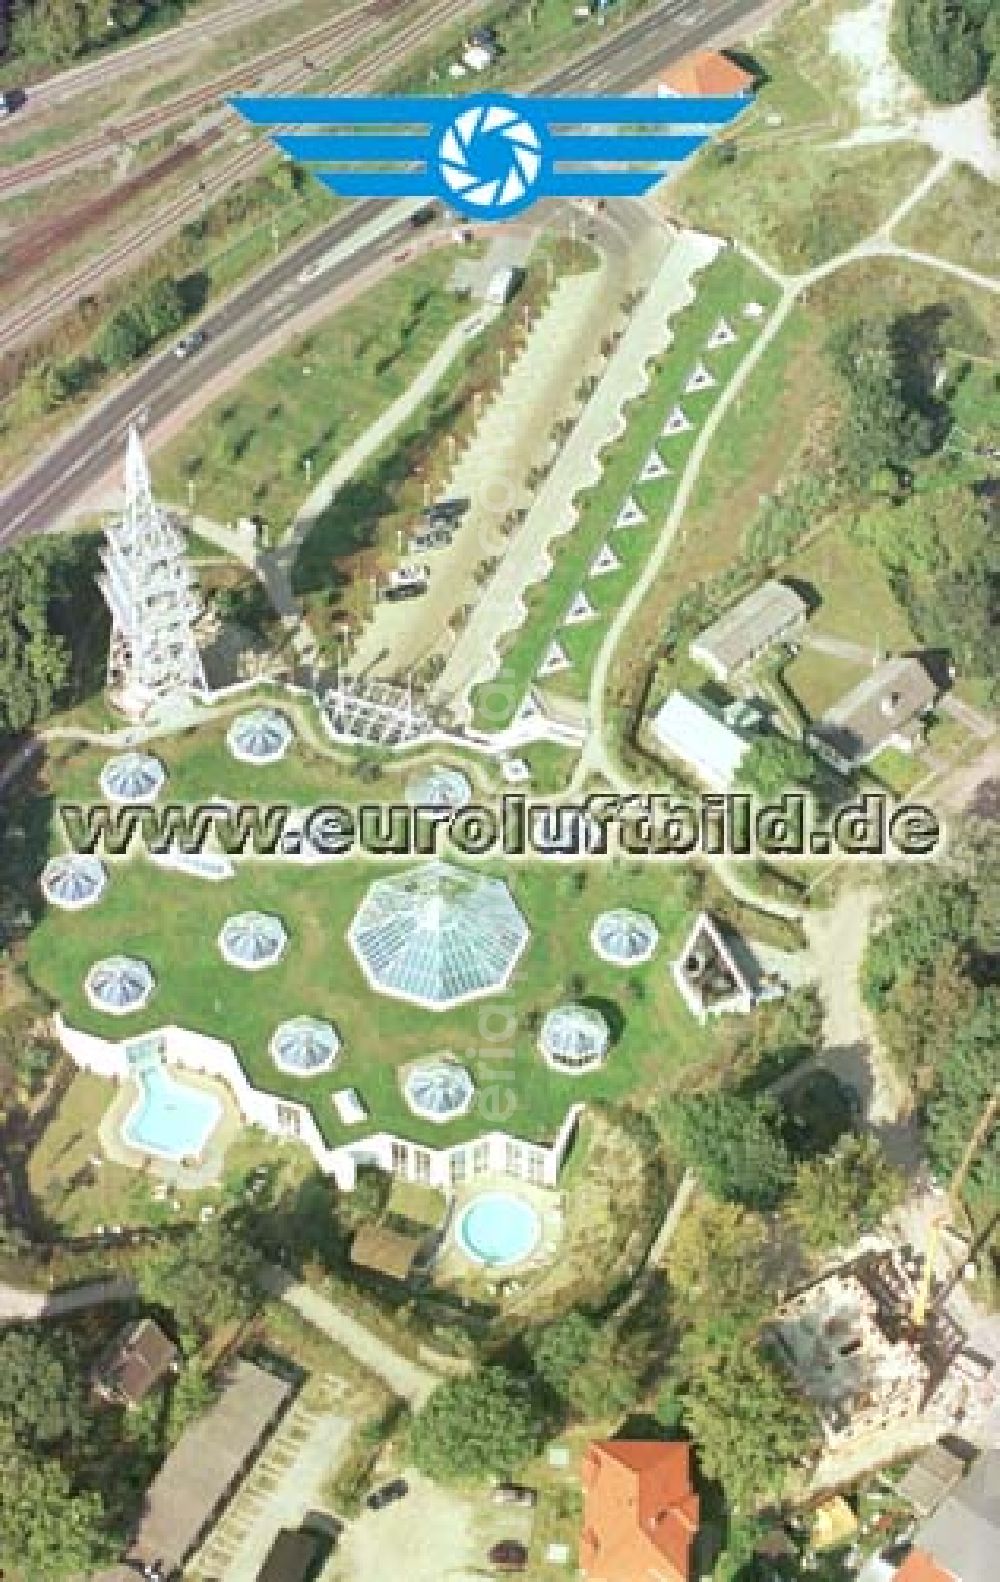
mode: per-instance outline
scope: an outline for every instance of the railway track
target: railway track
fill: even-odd
[[[307,59],[315,70],[329,69],[340,55],[348,55],[363,38],[377,42],[377,30],[395,24],[400,14],[411,8],[406,0],[363,0],[288,43],[274,48],[159,106],[104,127],[66,147],[0,170],[0,199],[26,192],[69,174],[81,166],[107,159],[117,149],[162,131],[186,117],[217,105],[229,94],[258,86],[263,78],[279,71],[284,66],[303,69]],[[277,78],[268,86],[278,86]]]
[[[6,314],[0,333],[0,354],[5,353],[45,327],[58,313],[74,306],[80,298],[98,289],[111,276],[135,265],[239,180],[245,178],[274,153],[268,142],[255,139],[251,147],[239,148],[201,179],[197,188],[164,203],[154,215],[114,242],[101,256],[78,268],[63,280],[22,301]],[[487,0],[420,0],[406,9],[409,20],[401,24],[397,17],[393,33],[374,63],[366,63],[345,73],[335,84],[340,93],[361,93],[372,89],[386,72],[403,64],[419,46],[430,41],[440,27],[482,9]],[[281,86],[287,91],[306,86],[315,71],[298,69]],[[240,130],[241,138],[253,135]]]

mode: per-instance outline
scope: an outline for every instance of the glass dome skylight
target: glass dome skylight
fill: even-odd
[[[404,1095],[409,1108],[416,1114],[433,1121],[443,1123],[467,1112],[473,1102],[475,1091],[473,1080],[464,1067],[446,1060],[436,1060],[413,1068],[406,1077],[404,1083]]]
[[[40,883],[46,902],[66,910],[80,910],[99,902],[107,883],[107,873],[103,864],[96,856],[72,853],[51,859],[42,872]]]
[[[224,958],[229,964],[245,970],[260,970],[275,964],[281,957],[287,944],[287,932],[280,918],[272,914],[250,911],[229,917],[224,924],[218,938],[219,947]]]
[[[142,753],[125,753],[109,760],[103,767],[100,777],[100,788],[109,801],[125,803],[145,803],[153,801],[162,788],[166,780],[166,771],[160,760],[153,755]]]
[[[242,762],[261,764],[276,762],[284,756],[293,740],[294,732],[286,716],[278,710],[260,708],[240,715],[231,723],[226,739],[228,748],[233,757]]]
[[[626,909],[618,909],[603,913],[597,917],[591,931],[591,945],[597,955],[611,964],[626,967],[638,965],[649,960],[657,945],[659,934],[654,920],[649,915]]]
[[[539,1046],[544,1057],[549,1064],[559,1069],[580,1072],[595,1068],[604,1062],[610,1042],[610,1031],[604,1016],[595,1009],[579,1004],[568,1004],[556,1008],[546,1015],[539,1038]]]
[[[155,981],[149,966],[142,960],[125,956],[102,959],[92,966],[86,976],[84,987],[88,999],[94,1008],[113,1015],[124,1015],[137,1011],[145,1006],[155,987]]]
[[[417,773],[410,777],[406,786],[406,797],[410,806],[445,811],[456,810],[468,805],[472,796],[472,786],[467,776],[460,771],[444,765],[433,765],[428,769]]]
[[[279,1070],[295,1076],[312,1076],[330,1069],[335,1062],[340,1046],[340,1039],[334,1027],[328,1022],[305,1016],[285,1021],[278,1026],[270,1040],[270,1052],[275,1065]]]
[[[437,862],[430,863],[372,883],[348,931],[348,940],[370,984],[377,989],[437,1011],[494,991],[506,984],[531,934],[504,881]]]

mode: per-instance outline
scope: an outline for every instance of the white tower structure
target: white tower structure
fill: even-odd
[[[139,436],[134,426],[129,429],[125,474],[125,506],[121,519],[108,528],[102,556],[104,571],[98,582],[111,612],[112,624],[107,683],[116,703],[130,716],[142,717],[155,705],[173,697],[207,688],[193,627],[201,609],[194,572],[187,560],[183,536],[153,500],[150,475]]]

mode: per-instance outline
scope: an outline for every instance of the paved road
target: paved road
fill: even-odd
[[[29,1322],[79,1312],[93,1307],[129,1301],[135,1294],[134,1284],[127,1279],[99,1281],[51,1294],[24,1290],[0,1284],[0,1324]]]
[[[385,217],[385,206],[374,201],[356,204],[318,234],[281,257],[272,267],[235,293],[203,320],[210,342],[191,364],[178,363],[168,352],[149,362],[106,403],[83,419],[37,464],[0,497],[0,548],[26,535],[50,530],[89,489],[107,475],[123,452],[127,423],[146,411],[145,426],[153,429],[195,394],[200,386],[256,344],[263,328],[271,329],[312,300],[316,301],[396,249],[409,230],[405,222],[356,248],[352,259],[341,263],[320,279],[302,286],[299,275],[337,246],[349,244],[365,226]],[[754,0],[722,0],[698,5],[695,0],[666,0],[615,32],[590,56],[549,76],[542,85],[548,92],[568,94],[589,89],[627,91],[645,83],[671,60],[735,27],[759,9]]]

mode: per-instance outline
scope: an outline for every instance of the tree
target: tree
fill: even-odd
[[[142,1262],[139,1272],[140,1289],[148,1302],[171,1312],[178,1327],[187,1333],[206,1335],[225,1324],[252,1315],[259,1303],[258,1279],[262,1261],[259,1253],[245,1240],[237,1225],[219,1218],[194,1228],[180,1237],[163,1241]]]
[[[908,368],[911,358],[894,321],[883,315],[849,322],[837,328],[827,346],[844,388],[847,405],[838,445],[840,467],[851,485],[860,488],[885,469],[902,470],[933,447],[935,432],[929,415],[917,404]]]
[[[71,699],[73,673],[92,633],[80,609],[81,598],[89,599],[95,557],[93,539],[43,537],[8,550],[0,558],[0,737],[25,730],[45,720],[57,705]]]
[[[964,1027],[953,1029],[953,1047],[939,1074],[935,1089],[927,1107],[927,1144],[933,1166],[947,1179],[957,1168],[981,1114],[993,1092],[1000,1086],[1000,992],[990,987],[980,993],[975,1010]],[[979,1150],[967,1178],[965,1194],[988,1205],[1000,1202],[1000,1127],[995,1126]]]
[[[968,953],[948,944],[932,962],[907,967],[898,975],[879,1019],[880,1037],[897,1070],[908,1079],[918,1094],[928,1093],[951,1052],[956,1029],[966,1025],[976,1009],[977,991],[969,975]]]
[[[410,1449],[415,1465],[426,1474],[440,1481],[508,1476],[539,1450],[541,1427],[525,1384],[500,1366],[486,1366],[469,1377],[451,1380],[439,1386],[413,1421],[410,1433]]]
[[[770,1097],[744,1098],[731,1092],[683,1097],[674,1103],[667,1123],[670,1137],[685,1163],[696,1170],[707,1189],[717,1197],[734,1200],[754,1209],[773,1208],[788,1185],[792,1166],[783,1136],[780,1107]]]
[[[900,63],[932,100],[941,103],[958,103],[971,97],[983,84],[986,64],[979,27],[969,6],[956,0],[895,0],[891,34],[892,47]]]
[[[572,1313],[543,1329],[533,1348],[533,1359],[536,1373],[560,1401],[584,1418],[607,1418],[627,1410],[635,1401],[637,1390],[635,1370],[623,1354],[614,1331],[598,1325],[581,1313]]]
[[[92,1575],[96,1567],[112,1558],[115,1546],[109,1538],[106,1515],[100,1495],[94,1491],[76,1491],[66,1470],[54,1459],[39,1460],[18,1445],[7,1426],[0,1423],[0,1559],[21,1577],[44,1579]]]
[[[10,1330],[0,1340],[0,1425],[9,1432],[16,1442],[32,1451],[48,1449],[62,1442],[82,1437],[85,1425],[83,1374],[77,1353],[70,1339],[56,1331]]]
[[[762,1503],[780,1499],[795,1465],[811,1453],[820,1438],[815,1414],[754,1331],[700,1326],[687,1333],[678,1352],[685,1423],[697,1446],[701,1467],[724,1486],[730,1508],[747,1513]]]
[[[151,342],[142,315],[133,307],[120,309],[108,320],[97,342],[97,355],[109,370],[125,368],[143,354]]]
[[[969,938],[975,919],[975,892],[966,876],[922,870],[917,875],[910,871],[903,876],[890,901],[889,918],[870,940],[862,966],[862,987],[866,1003],[878,1012],[886,1007],[900,977],[908,971],[930,969],[941,954]]]
[[[875,1229],[889,1211],[901,1202],[905,1192],[904,1178],[890,1165],[879,1142],[869,1134],[846,1136],[830,1154],[799,1164],[785,1211],[805,1246],[818,1253],[850,1245],[861,1233]]]
[[[762,801],[771,801],[790,791],[816,789],[823,775],[814,755],[800,743],[775,733],[755,738],[742,760],[736,775],[739,784],[753,791]]]
[[[668,1282],[688,1315],[697,1316],[710,1304],[713,1310],[748,1321],[762,1318],[769,1304],[763,1267],[767,1238],[766,1224],[759,1216],[734,1204],[701,1199],[681,1220],[669,1247]]]
[[[153,282],[137,299],[134,306],[145,330],[148,345],[180,328],[187,315],[187,311],[182,293],[175,280],[169,277],[163,277]]]

